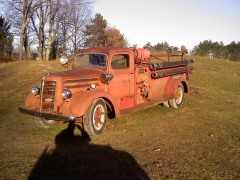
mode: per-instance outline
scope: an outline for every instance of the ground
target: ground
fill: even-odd
[[[17,107],[24,105],[24,100],[33,85],[40,84],[40,78],[44,73],[44,68],[50,72],[65,70],[55,61],[46,62],[28,61],[5,63],[0,63],[0,93],[1,97],[0,114],[1,118],[0,131],[0,153],[1,157],[0,164],[0,179],[132,179],[240,179],[240,173],[240,96],[239,92],[240,84],[239,63],[195,57],[196,61],[194,73],[191,77],[190,85],[199,89],[197,93],[186,94],[183,106],[179,109],[166,108],[160,105],[108,121],[106,130],[100,136],[90,137],[83,131],[81,125],[66,124],[60,123],[51,129],[39,129],[35,124],[32,117],[18,112]]]

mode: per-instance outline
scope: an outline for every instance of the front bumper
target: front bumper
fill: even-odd
[[[44,113],[35,111],[34,110],[30,110],[20,107],[18,107],[19,111],[26,114],[38,117],[44,118],[46,120],[64,121],[67,122],[72,121],[76,121],[76,117],[74,116],[64,116],[57,114]]]

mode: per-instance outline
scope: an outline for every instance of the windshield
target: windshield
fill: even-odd
[[[78,54],[75,58],[74,63],[74,67],[89,66],[104,68],[106,67],[107,63],[107,55],[103,54],[95,53],[87,53],[83,54]]]

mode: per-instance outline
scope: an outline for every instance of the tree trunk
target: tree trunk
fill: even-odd
[[[25,31],[26,26],[25,28],[24,23],[25,22],[22,22],[22,26],[20,35],[20,39],[19,52],[19,60],[23,60],[23,52],[24,38],[25,32],[24,34]]]
[[[52,36],[49,32],[48,42],[47,42],[46,55],[45,53],[46,57],[45,55],[47,61],[49,61],[49,58],[51,47],[53,40]],[[50,32],[51,32],[51,31],[50,30]]]
[[[25,57],[24,55],[25,58],[23,59],[28,60],[30,59],[29,53],[30,55],[30,50],[28,42],[28,35],[27,28],[25,28],[24,37],[24,47]]]
[[[42,57],[43,52],[42,54],[43,50],[42,49],[42,44],[40,40],[39,42],[38,45],[39,43],[38,52],[38,60],[42,60],[42,59],[43,55]]]

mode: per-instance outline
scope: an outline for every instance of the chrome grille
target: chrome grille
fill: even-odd
[[[41,94],[41,108],[40,106],[41,112],[46,112],[50,113],[53,112],[54,108],[55,95],[56,81],[42,81]]]

